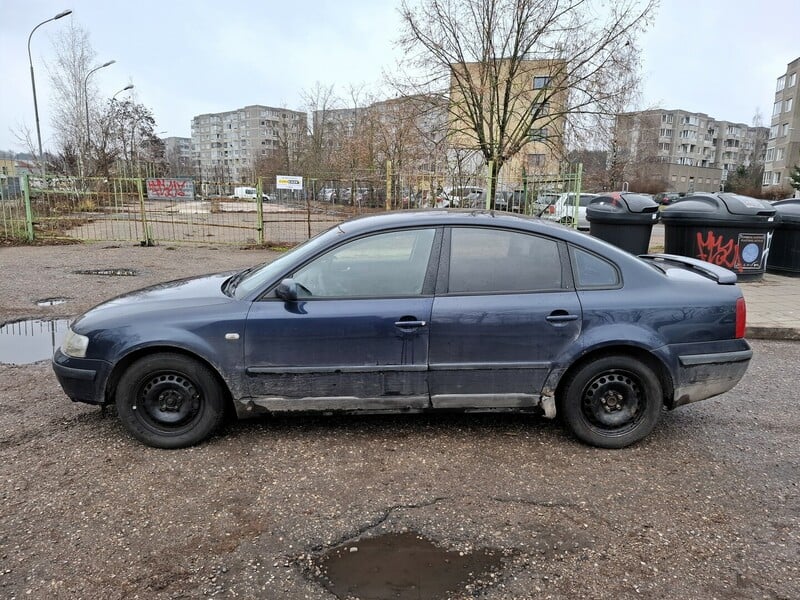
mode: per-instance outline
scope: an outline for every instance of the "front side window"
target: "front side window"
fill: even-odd
[[[387,232],[355,240],[338,247],[309,263],[296,272],[293,277],[300,286],[299,295],[306,297],[318,298],[377,297],[404,297],[421,296],[436,229],[424,229]]]
[[[562,289],[562,270],[557,241],[529,234],[504,230],[495,230],[465,227],[452,229],[448,289],[448,293],[499,293],[556,290]]]

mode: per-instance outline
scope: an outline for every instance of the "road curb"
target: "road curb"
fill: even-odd
[[[745,337],[749,339],[776,340],[785,340],[796,341],[800,340],[800,328],[788,327],[766,326],[747,326]]]

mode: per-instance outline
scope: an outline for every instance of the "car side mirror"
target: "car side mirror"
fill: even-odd
[[[298,300],[298,287],[296,282],[290,278],[286,278],[279,283],[276,289],[276,295],[280,298],[287,302],[293,302]]]

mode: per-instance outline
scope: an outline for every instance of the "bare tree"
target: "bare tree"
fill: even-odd
[[[93,112],[97,107],[97,88],[90,83],[84,88],[85,77],[94,64],[95,52],[91,45],[88,32],[72,20],[68,27],[61,30],[55,35],[53,44],[55,56],[54,62],[48,65],[48,69],[53,90],[52,124],[54,129],[59,153],[67,149],[79,149],[81,157],[86,158],[86,103]]]
[[[327,86],[317,82],[312,89],[302,91],[302,97],[311,117],[309,122],[310,130],[304,150],[302,162],[305,171],[310,177],[316,178],[328,173],[330,169],[330,156],[332,141],[332,114],[339,104],[332,85]]]
[[[565,156],[564,130],[584,126],[587,115],[613,114],[613,102],[626,92],[622,75],[632,70],[638,51],[635,40],[647,24],[658,0],[624,0],[606,5],[588,0],[422,0],[413,7],[404,1],[400,10],[404,27],[400,43],[407,56],[402,78],[393,81],[402,92],[434,94],[448,100],[452,142],[479,151],[485,162],[492,164],[494,178],[503,166],[532,141],[532,134],[556,156]]]

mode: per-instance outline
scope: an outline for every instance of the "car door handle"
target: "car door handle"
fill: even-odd
[[[423,320],[403,320],[395,322],[395,326],[399,328],[416,328],[425,327],[427,324],[427,322]]]
[[[574,321],[578,319],[578,315],[570,314],[563,311],[555,311],[545,318],[548,322],[555,323],[561,323],[565,322]]]

